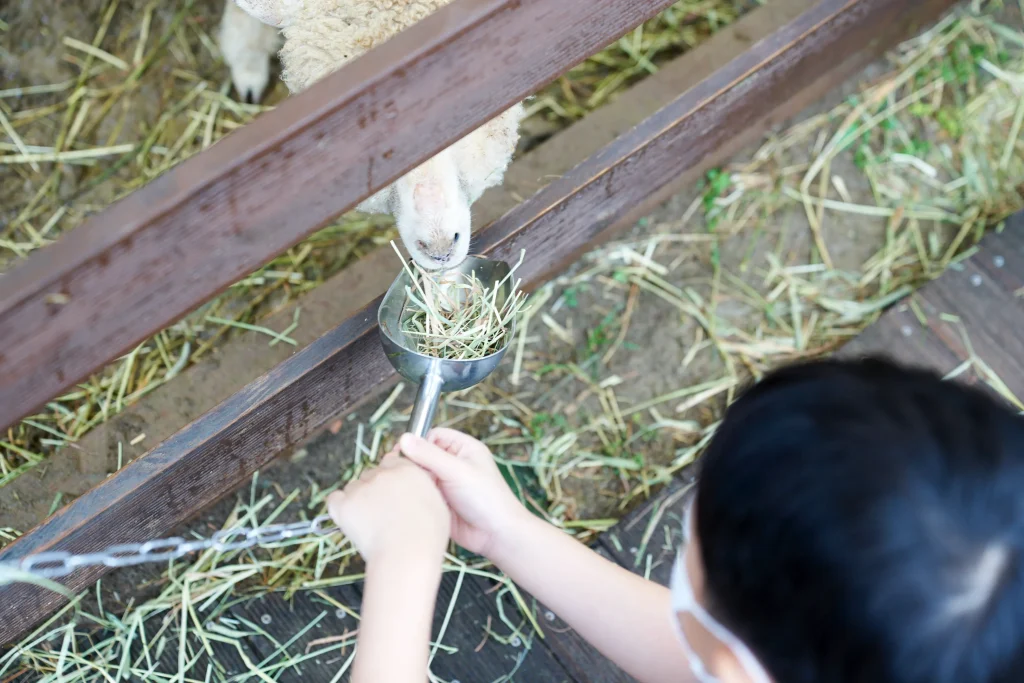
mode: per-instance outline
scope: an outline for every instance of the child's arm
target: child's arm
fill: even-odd
[[[512,525],[490,559],[517,584],[543,603],[603,654],[636,679],[646,682],[667,681],[678,683],[686,679],[690,672],[684,651],[676,639],[670,620],[670,594],[668,589],[634,574],[606,559],[553,526],[531,515]]]
[[[366,561],[366,577],[352,683],[422,683],[426,681],[432,619],[451,522],[448,507],[429,474],[409,461],[399,458],[396,451],[385,456],[379,466],[328,499],[329,512]]]
[[[412,460],[434,474],[453,513],[452,539],[467,549],[485,555],[519,585],[552,610],[596,648],[639,681],[687,681],[690,672],[683,649],[676,640],[670,621],[670,597],[669,590],[626,571],[525,510],[508,489],[487,448],[480,442],[454,430],[437,429],[428,434],[429,442],[406,435],[401,440],[402,451]]]
[[[427,663],[434,605],[441,576],[441,564],[413,559],[407,562],[397,555],[391,558],[383,558],[368,567],[362,602],[362,613],[357,641],[357,654],[350,683],[365,683],[385,681],[421,683],[426,680]]]

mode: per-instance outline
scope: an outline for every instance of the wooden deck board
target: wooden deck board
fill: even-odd
[[[494,591],[494,584],[486,579],[466,575],[463,579],[448,629],[443,639],[444,646],[459,648],[456,654],[448,655],[438,654],[431,669],[444,680],[477,681],[497,681],[511,675],[511,680],[534,681],[541,683],[577,683],[574,679],[524,621],[510,596],[499,597]],[[434,630],[436,634],[458,584],[458,576],[452,573],[445,575],[438,596]],[[529,636],[525,642],[519,638],[505,645],[486,633],[487,628],[507,637],[510,629],[501,622],[502,611],[513,624],[521,625]],[[501,612],[497,605],[501,599]]]
[[[330,683],[352,655],[354,647],[347,636],[352,636],[358,627],[356,618],[330,601],[342,605],[358,614],[361,606],[361,594],[357,586],[338,586],[321,591],[329,600],[312,593],[302,593],[296,598],[288,600],[279,594],[271,594],[254,601],[235,606],[231,611],[233,616],[256,625],[266,633],[246,638],[246,646],[254,650],[256,663],[271,666],[319,652],[323,654],[282,669],[271,676],[280,682]]]
[[[180,658],[179,639],[172,634],[177,632],[176,626],[180,619],[180,613],[168,616],[176,623],[171,627],[164,630],[161,619],[154,619],[145,624],[147,648],[143,645],[143,639],[137,634],[132,643],[127,664],[132,674],[126,680],[150,680],[149,673],[165,674],[178,671]],[[214,654],[214,658],[208,657],[204,646],[197,647],[196,639],[190,639],[190,644],[184,655],[190,673],[185,679],[194,678],[197,673],[204,675],[209,669],[212,682],[224,680],[249,671],[243,656],[251,660],[259,660],[258,653],[245,640],[240,641],[239,648],[211,639],[207,644]],[[98,651],[92,650],[112,635],[109,631],[100,629],[78,640],[78,652],[90,661],[103,664],[111,675],[122,663],[119,652],[113,658],[102,648]],[[6,680],[10,683],[33,683],[40,679],[27,672]]]
[[[454,648],[455,652],[438,651],[431,669],[444,680],[487,681],[501,680],[515,670],[515,680],[558,683],[627,682],[629,678],[575,678],[541,639],[535,637],[525,644],[504,644],[486,634],[486,630],[507,634],[509,629],[502,624],[496,595],[490,582],[478,577],[464,576],[460,586],[457,573],[447,573],[443,578],[437,599],[433,628],[435,637],[439,634],[450,602],[455,598],[455,607],[442,643],[445,648]],[[287,650],[291,658],[326,647],[323,639],[341,636],[357,628],[358,624],[352,616],[341,616],[337,609],[315,594],[303,592],[288,601],[276,593],[234,608],[234,615],[260,625],[268,634],[247,639],[247,645],[256,651],[261,661],[275,655],[275,661],[283,661],[280,645],[307,629]],[[283,670],[277,680],[281,683],[331,683],[352,652],[350,646]],[[360,610],[361,594],[358,585],[324,591],[331,598],[355,611]],[[504,613],[515,619],[519,612],[510,597],[502,598]]]
[[[556,614],[539,605],[535,611],[538,620],[545,632],[545,646],[549,648],[561,665],[580,683],[635,683],[635,679],[628,675],[598,652]],[[613,559],[608,551],[597,543],[595,550],[609,559]]]
[[[980,361],[957,376],[960,380],[989,387],[1000,380],[1014,397],[1024,397],[1024,286],[1024,211],[1008,218],[1003,231],[989,234],[971,257],[951,267],[938,278],[886,313],[873,325],[838,352],[840,357],[882,353],[900,362],[929,368],[944,374],[960,369],[973,358]],[[985,382],[986,366],[995,375]]]

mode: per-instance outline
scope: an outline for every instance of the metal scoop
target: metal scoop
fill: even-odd
[[[408,431],[423,438],[431,426],[435,410],[441,393],[467,389],[484,380],[498,365],[506,351],[515,331],[515,320],[511,321],[502,348],[483,358],[470,360],[451,360],[435,358],[418,352],[416,340],[409,338],[402,330],[408,307],[406,288],[415,285],[404,268],[385,295],[378,312],[379,330],[385,353],[397,372],[408,381],[419,384]],[[471,273],[488,291],[499,281],[505,280],[498,293],[497,304],[499,309],[512,293],[512,278],[505,278],[510,272],[510,266],[506,262],[469,256],[457,267],[444,273],[444,278],[455,282],[467,281]]]

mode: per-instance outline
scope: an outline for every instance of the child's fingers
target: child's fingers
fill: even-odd
[[[432,429],[427,435],[427,440],[445,450],[460,457],[475,458],[488,450],[484,444],[476,439],[460,431],[444,427]]]
[[[433,428],[427,433],[426,438],[428,442],[432,443],[454,455],[460,455],[466,444],[462,433],[452,429],[446,428]]]
[[[451,453],[432,443],[410,434],[404,434],[400,440],[400,446],[402,451],[409,460],[423,468],[442,481],[452,481],[459,478],[464,471],[463,464]]]
[[[342,491],[334,491],[327,498],[327,506],[329,515],[337,522],[341,515],[346,499],[346,494]]]

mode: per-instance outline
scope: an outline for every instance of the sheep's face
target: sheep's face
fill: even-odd
[[[433,270],[452,268],[460,264],[468,255],[471,224],[469,201],[461,186],[454,156],[450,150],[445,150],[395,182],[391,199],[393,214],[404,245],[414,259],[426,269]]]
[[[500,184],[517,145],[519,122],[523,114],[522,104],[516,104],[392,184],[364,200],[356,208],[367,213],[385,213],[393,215],[405,247],[415,260],[427,269],[453,268],[461,263],[469,253],[471,224],[470,207],[489,188]],[[259,20],[282,29],[285,39],[281,54],[284,81],[292,92],[301,91],[322,77],[447,4],[450,0],[306,0],[234,0],[243,10]]]

